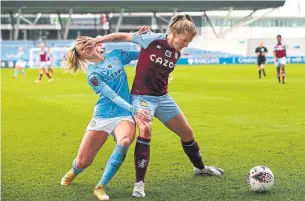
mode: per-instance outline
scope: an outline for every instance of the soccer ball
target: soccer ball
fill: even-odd
[[[254,167],[249,171],[247,181],[250,186],[250,189],[256,192],[265,192],[269,190],[273,185],[274,181],[274,177],[272,172],[268,167],[264,166],[257,166],[255,167]]]

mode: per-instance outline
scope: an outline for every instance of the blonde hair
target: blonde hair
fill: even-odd
[[[78,71],[86,71],[87,69],[87,61],[81,58],[74,44],[66,53],[62,62],[61,61],[61,66],[67,71],[75,73]]]
[[[197,33],[196,27],[191,17],[187,14],[185,15],[178,15],[174,17],[170,25],[169,30],[169,34],[173,32],[174,31],[176,31],[178,34],[187,33],[193,34],[194,36],[198,34]]]

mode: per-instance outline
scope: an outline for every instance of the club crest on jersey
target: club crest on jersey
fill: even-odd
[[[113,59],[113,61],[115,64],[119,64],[119,60],[117,59]]]
[[[90,81],[91,82],[93,86],[98,86],[99,83],[96,77],[95,76],[91,78]]]
[[[112,68],[112,66],[113,65],[109,64],[108,63],[107,68]]]
[[[172,52],[168,50],[165,51],[165,56],[169,57],[170,58],[172,54]]]
[[[143,107],[148,107],[148,105],[146,101],[142,100],[140,100],[140,105]]]

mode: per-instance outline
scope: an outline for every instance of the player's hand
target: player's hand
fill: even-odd
[[[137,119],[144,123],[147,122],[145,123],[149,123],[151,121],[151,117],[149,111],[141,109],[138,109],[135,116],[136,121],[138,124]]]
[[[82,48],[80,49],[83,50],[89,48],[95,47],[98,42],[98,40],[99,39],[85,36],[79,36],[76,41],[76,45],[83,44]]]
[[[149,26],[142,26],[138,27],[138,32],[136,33],[140,34],[144,34],[150,32],[151,32],[151,30]]]

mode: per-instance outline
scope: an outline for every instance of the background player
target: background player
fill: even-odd
[[[263,71],[263,75],[266,76],[265,70],[264,69],[264,65],[266,61],[266,57],[265,56],[268,52],[267,48],[263,46],[263,41],[260,41],[259,45],[255,50],[256,55],[257,53],[257,61],[258,69],[259,79],[261,79],[261,74]]]
[[[183,149],[193,164],[194,168],[194,174],[199,175],[224,175],[224,170],[211,166],[205,166],[202,160],[201,153],[198,145],[194,138],[193,132],[185,117],[177,105],[167,92],[169,74],[173,71],[177,61],[180,56],[180,51],[190,43],[197,33],[194,23],[189,15],[178,15],[173,18],[170,27],[169,35],[163,34],[150,33],[141,35],[137,34],[117,33],[92,39],[83,37],[79,38],[78,42],[82,43],[86,41],[84,48],[90,48],[99,42],[122,41],[131,41],[138,44],[142,47],[137,66],[136,73],[131,92],[132,96],[132,105],[149,110],[152,116],[156,116],[166,127],[175,133],[180,137]],[[132,195],[136,197],[145,197],[144,186],[144,180],[150,157],[150,142],[152,134],[152,123],[143,125],[139,125],[140,131],[139,136],[137,140],[134,157],[135,157],[136,181],[133,193]]]
[[[40,51],[39,55],[40,63],[40,73],[39,78],[34,82],[39,83],[40,83],[42,79],[44,73],[49,78],[48,82],[52,82],[53,80],[50,74],[47,72],[46,68],[48,67],[47,54],[48,54],[43,43],[41,43],[40,46]]]
[[[23,76],[25,76],[26,75],[24,69],[25,65],[26,67],[27,61],[27,57],[25,53],[23,52],[23,48],[21,47],[19,47],[17,55],[17,60],[15,66],[15,68],[13,78],[17,78],[18,74],[18,73],[20,70]]]
[[[286,77],[285,70],[285,66],[287,61],[286,60],[286,46],[282,44],[282,39],[281,35],[277,35],[277,43],[274,47],[273,56],[274,54],[274,61],[277,71],[278,82],[284,84],[285,84],[285,75]],[[281,74],[282,76],[282,82],[281,79]]]
[[[150,122],[150,116],[148,112],[130,105],[130,97],[126,72],[123,66],[133,60],[138,59],[139,51],[126,51],[117,49],[101,54],[100,50],[96,47],[80,51],[81,43],[75,47],[70,49],[66,55],[63,65],[66,69],[76,72],[80,70],[86,70],[88,82],[95,92],[101,96],[95,107],[93,117],[87,128],[79,149],[76,159],[72,162],[72,169],[66,173],[61,182],[62,185],[69,185],[75,178],[79,174],[92,163],[97,153],[106,141],[109,134],[113,133],[115,137],[117,144],[107,163],[103,176],[96,186],[93,194],[100,200],[108,200],[109,198],[105,192],[105,187],[113,177],[123,162],[125,158],[129,145],[133,142],[135,135],[135,127],[133,117],[134,115],[137,123],[143,121]],[[87,65],[86,61],[94,62],[91,64]]]

